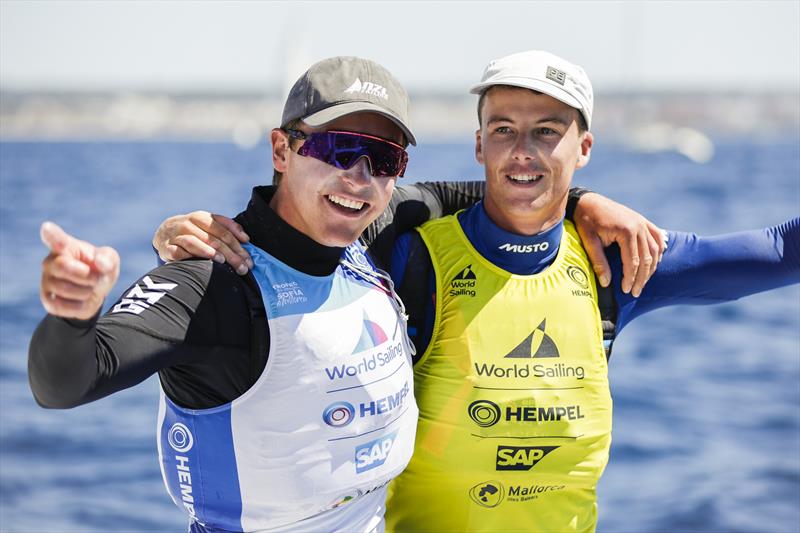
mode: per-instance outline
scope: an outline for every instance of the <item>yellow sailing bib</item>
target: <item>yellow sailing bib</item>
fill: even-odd
[[[596,523],[596,486],[608,460],[611,432],[612,408],[594,275],[573,225],[567,221],[555,263],[539,274],[524,277],[502,270],[477,253],[467,239],[454,215],[426,224],[419,230],[430,252],[437,280],[435,331],[429,347],[415,367],[415,390],[420,412],[415,451],[409,466],[390,486],[386,518],[388,531],[441,531],[530,532],[593,531]]]

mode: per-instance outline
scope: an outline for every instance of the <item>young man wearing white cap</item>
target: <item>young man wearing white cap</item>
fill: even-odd
[[[430,222],[398,239],[390,272],[411,315],[410,330],[418,351],[415,360],[415,392],[420,411],[415,451],[409,466],[390,486],[386,518],[388,531],[593,531],[597,523],[596,486],[609,457],[612,408],[606,363],[614,335],[636,316],[664,305],[716,303],[800,281],[800,218],[771,229],[709,238],[671,231],[663,260],[638,299],[620,289],[619,250],[609,249],[614,291],[600,291],[584,248],[572,224],[564,219],[572,173],[588,164],[593,141],[591,128],[593,99],[590,81],[581,68],[547,52],[529,51],[492,61],[472,93],[480,94],[475,155],[486,171],[486,199],[461,213]]]
[[[51,252],[43,264],[41,298],[49,314],[40,324],[31,341],[29,357],[30,384],[37,402],[46,407],[67,408],[90,402],[136,384],[158,372],[162,391],[158,417],[158,446],[164,483],[175,503],[189,514],[190,531],[381,531],[386,484],[406,466],[413,448],[417,411],[413,396],[411,354],[402,311],[389,283],[384,283],[356,239],[387,207],[397,176],[404,173],[407,157],[404,146],[416,143],[408,123],[406,91],[389,72],[370,60],[338,56],[313,65],[296,83],[287,99],[280,127],[271,131],[273,166],[282,176],[277,191],[256,186],[247,209],[236,218],[253,239],[247,247],[253,262],[252,274],[242,278],[227,266],[209,261],[188,261],[160,266],[138,280],[104,317],[98,317],[103,301],[119,275],[119,258],[112,249],[100,249],[71,237],[50,222],[43,225],[42,235]]]

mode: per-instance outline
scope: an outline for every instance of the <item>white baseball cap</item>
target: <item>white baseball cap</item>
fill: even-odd
[[[583,69],[553,54],[543,51],[531,50],[510,55],[491,61],[485,69],[480,82],[469,89],[472,94],[481,94],[493,85],[506,85],[531,89],[546,94],[579,110],[585,119],[588,128],[590,128],[593,106],[593,92],[590,80]]]

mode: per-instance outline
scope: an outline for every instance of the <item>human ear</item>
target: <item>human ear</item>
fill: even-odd
[[[276,128],[271,131],[272,157],[273,168],[277,171],[282,173],[286,171],[288,166],[289,139],[285,132],[278,128]]]
[[[475,156],[477,161],[482,165],[484,164],[483,152],[482,149],[482,140],[481,131],[479,128],[475,133],[476,138],[475,145]]]
[[[580,145],[580,151],[576,165],[576,168],[581,168],[585,166],[589,163],[591,150],[593,143],[593,134],[588,131],[584,133],[583,138]]]

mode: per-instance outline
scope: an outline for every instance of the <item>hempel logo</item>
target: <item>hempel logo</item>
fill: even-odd
[[[533,405],[517,406],[506,406],[503,411],[495,402],[487,400],[475,400],[467,408],[469,417],[480,427],[485,428],[493,426],[502,420],[511,423],[533,423],[537,424],[551,422],[559,422],[563,420],[577,420],[585,418],[580,405],[552,406],[537,406]]]
[[[167,435],[167,439],[170,446],[178,453],[175,457],[176,462],[175,466],[180,492],[180,497],[184,506],[192,518],[196,517],[196,511],[194,505],[195,501],[192,492],[193,491],[191,466],[189,457],[180,454],[188,452],[193,446],[194,439],[190,430],[184,423],[175,422],[171,427]]]
[[[410,390],[408,382],[406,382],[401,389],[393,394],[367,402],[363,402],[359,403],[357,408],[350,403],[345,401],[335,402],[329,405],[323,410],[322,419],[328,425],[334,427],[341,427],[349,425],[356,418],[362,418],[384,414],[399,408],[403,406],[405,399],[408,395]]]
[[[385,87],[371,82],[363,82],[357,77],[354,82],[348,88],[343,91],[345,94],[350,93],[358,93],[376,96],[385,100],[388,100],[388,93]]]
[[[135,314],[140,314],[151,306],[157,303],[166,293],[178,286],[174,283],[156,283],[148,276],[144,276],[141,281],[144,283],[145,289],[143,290],[138,284],[133,287],[118,304],[113,307],[112,313],[125,312]]]

